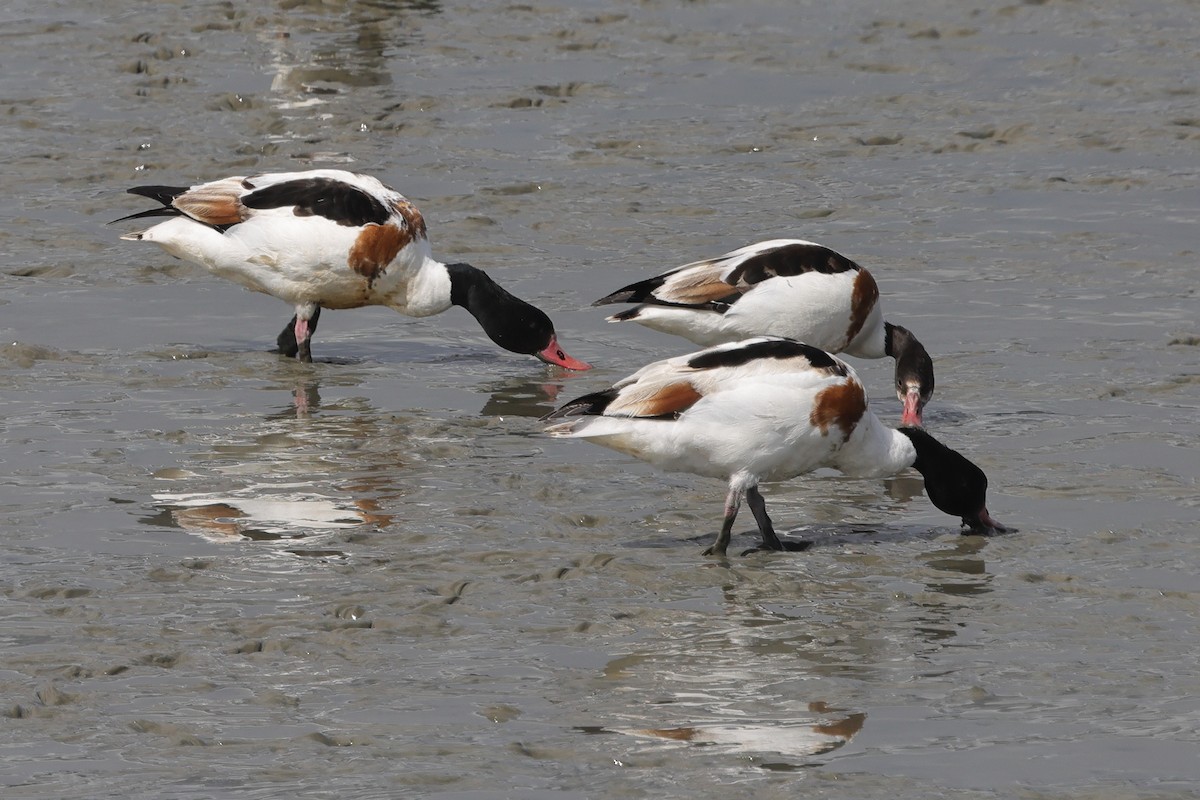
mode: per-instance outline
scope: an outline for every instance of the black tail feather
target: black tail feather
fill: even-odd
[[[636,307],[619,312],[610,318],[614,321],[625,321],[637,318],[640,314],[642,310],[642,306],[636,306]]]
[[[129,188],[128,193],[146,197],[161,203],[163,207],[136,213],[111,221],[109,224],[150,217],[168,216],[167,217],[179,216],[183,213],[171,205],[174,199],[187,191],[190,187],[176,187],[157,185],[149,185]]]
[[[558,409],[542,417],[541,421],[545,421],[572,416],[601,415],[608,406],[618,394],[618,390],[614,387],[580,397],[567,403]]]
[[[657,298],[654,297],[653,292],[662,286],[667,276],[663,275],[644,280],[624,287],[592,303],[593,306],[620,303],[634,303],[657,302]]]

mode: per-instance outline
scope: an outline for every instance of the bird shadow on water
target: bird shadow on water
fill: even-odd
[[[934,526],[907,524],[902,522],[856,523],[829,522],[803,524],[776,531],[784,547],[783,552],[760,549],[761,535],[755,527],[735,530],[729,546],[730,555],[745,558],[786,557],[790,554],[830,548],[854,548],[861,549],[882,545],[940,541],[949,533],[958,532],[955,549],[976,552],[985,548],[990,536],[976,534],[964,528],[955,527],[951,524]],[[711,543],[718,533],[715,521],[711,530],[681,539],[663,536],[626,542],[624,547],[642,549],[669,549],[685,545],[701,548]],[[886,497],[902,506],[924,495],[924,485],[921,478],[902,476],[884,480]],[[1016,528],[1010,528],[1006,533],[1017,533]]]
[[[815,550],[853,547],[859,549],[888,544],[904,544],[920,542],[937,542],[953,531],[945,526],[932,527],[915,525],[866,525],[859,523],[829,523],[818,525],[806,525],[778,532],[785,551],[764,550],[754,545],[762,540],[757,530],[735,531],[730,544],[730,554],[737,552],[739,557],[785,557],[791,553],[810,553]],[[716,531],[673,541],[658,541],[646,540],[626,545],[637,548],[666,548],[679,546],[682,542],[699,547],[709,544],[716,535]],[[970,549],[980,550],[984,548],[989,537],[961,530],[959,541]],[[734,546],[740,538],[746,546],[739,549]]]

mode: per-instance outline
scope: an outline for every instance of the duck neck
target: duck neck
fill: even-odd
[[[980,468],[964,456],[939,442],[922,429],[902,426],[896,431],[912,441],[916,456],[913,466],[923,475],[927,497],[933,505],[947,514],[960,517],[963,523],[976,531],[1003,531],[1003,527],[990,518],[986,508],[987,477]]]
[[[884,322],[885,333],[884,348],[885,355],[894,358],[897,363],[897,376],[902,368],[917,377],[926,378],[931,392],[933,385],[932,362],[925,348],[913,333],[900,325]]]
[[[450,304],[465,308],[478,322],[484,331],[497,345],[514,352],[525,354],[536,353],[548,343],[553,329],[548,317],[538,309],[511,294],[498,284],[484,271],[465,263],[447,264],[445,268],[450,278]]]
[[[961,487],[975,480],[986,490],[986,478],[980,469],[968,459],[936,439],[921,428],[901,426],[896,432],[911,441],[916,456],[911,466],[923,475],[930,499],[938,508],[953,514],[961,512],[948,508],[946,500],[952,494],[961,493]],[[978,505],[982,505],[982,495]]]
[[[850,438],[838,453],[836,467],[847,475],[855,477],[886,477],[895,475],[914,465],[917,458],[917,451],[911,439],[895,429],[886,426],[871,412],[863,415]]]
[[[905,406],[901,422],[907,426],[921,427],[922,423],[921,412],[933,394],[935,382],[932,361],[924,346],[908,329],[885,322],[885,354],[895,359],[895,383],[897,396]]]
[[[912,449],[912,460],[910,465],[919,472],[927,479],[938,471],[946,460],[945,454],[951,450],[920,428],[908,426],[903,426],[896,429],[897,436],[907,440],[910,444]]]

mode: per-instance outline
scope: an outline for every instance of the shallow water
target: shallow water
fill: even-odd
[[[822,4],[305,2],[79,3],[14,1],[0,9],[0,115],[5,189],[0,199],[0,524],[3,530],[0,794],[6,797],[661,797],[668,796],[918,798],[1191,796],[1199,782],[1199,399],[1195,224],[1199,207],[1196,8],[1191,2]],[[815,543],[807,553],[704,559],[699,552],[716,530],[725,488],[706,478],[664,474],[600,447],[543,439],[536,417],[687,344],[637,327],[607,325],[590,301],[638,277],[775,235],[817,239],[873,269],[890,316],[921,336],[939,370],[927,427],[989,472],[991,512],[1020,532],[990,539],[960,536],[912,478],[853,482],[824,474],[764,489],[779,528]],[[567,351],[598,366],[574,375],[496,349],[461,309],[416,321],[379,309],[327,314],[314,341],[315,365],[293,364],[265,352],[291,310],[127,241],[105,222],[145,207],[124,188],[317,165],[371,171],[420,204],[438,255],[474,263],[553,316]],[[858,362],[878,414],[898,417],[887,364]],[[748,514],[734,545],[753,543]]]

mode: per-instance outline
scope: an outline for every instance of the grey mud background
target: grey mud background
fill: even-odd
[[[1200,784],[1200,547],[1197,211],[1200,207],[1200,6],[1186,0],[802,2],[211,2],[8,0],[0,10],[0,710],[0,795],[6,798],[751,798],[1158,798],[1193,796]],[[817,543],[808,553],[711,560],[699,556],[721,513],[720,482],[667,474],[591,445],[543,439],[535,417],[688,344],[635,327],[608,326],[589,301],[642,275],[776,235],[817,239],[873,269],[892,317],[915,330],[936,357],[939,390],[926,416],[931,431],[984,466],[992,479],[991,511],[1021,531],[991,540],[964,536],[923,497],[917,480],[849,481],[822,474],[765,489],[780,528]],[[496,350],[461,309],[420,321],[379,309],[327,314],[307,367],[265,353],[291,310],[119,237],[108,221],[146,206],[124,188],[319,165],[367,171],[402,190],[424,210],[438,255],[473,262],[553,315],[569,352],[599,367],[575,376]],[[897,418],[887,364],[859,362],[877,412]]]

